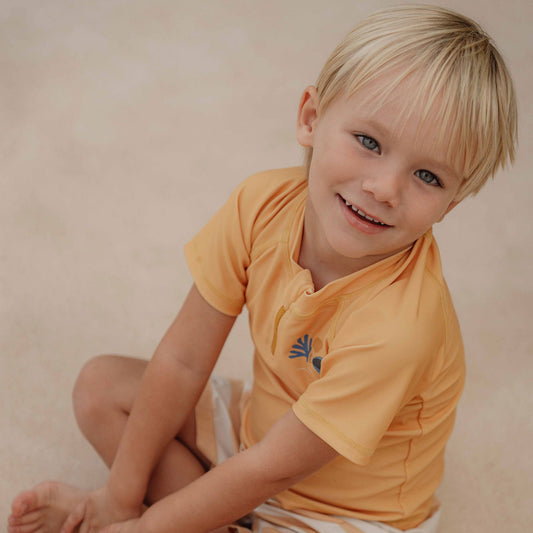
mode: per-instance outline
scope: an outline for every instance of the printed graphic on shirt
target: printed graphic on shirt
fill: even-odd
[[[305,334],[303,338],[302,337],[298,338],[297,342],[292,345],[292,349],[289,356],[290,359],[305,358],[306,362],[311,361],[313,367],[316,372],[320,373],[322,360],[321,356],[312,356],[313,344],[313,340],[315,344],[315,350],[320,350],[322,343],[318,337],[314,339]]]

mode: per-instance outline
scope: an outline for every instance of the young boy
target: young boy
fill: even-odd
[[[315,86],[305,89],[298,110],[297,139],[308,151],[305,167],[264,172],[247,179],[185,250],[195,284],[150,362],[115,356],[98,357],[82,370],[74,391],[74,408],[82,431],[111,469],[107,486],[88,494],[60,483],[44,483],[14,499],[9,533],[93,531],[152,533],[226,531],[247,513],[256,532],[435,532],[439,515],[434,493],[442,478],[444,453],[464,381],[463,349],[458,322],[442,275],[438,250],[430,229],[466,196],[475,193],[498,168],[513,159],[516,136],[516,104],[511,80],[499,53],[475,23],[445,9],[418,6],[390,9],[367,18],[343,41],[328,60]],[[226,337],[245,303],[255,346],[253,387],[248,391],[239,383],[209,377]],[[229,531],[248,530],[236,524]]]

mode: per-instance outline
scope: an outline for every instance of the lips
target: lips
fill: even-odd
[[[366,213],[358,207],[354,206],[348,201],[339,195],[339,197],[348,208],[359,218],[364,221],[372,224],[378,227],[391,227],[391,226],[372,216]]]

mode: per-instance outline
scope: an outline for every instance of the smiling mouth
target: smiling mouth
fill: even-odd
[[[339,196],[340,198],[347,207],[359,218],[374,225],[381,227],[393,227],[387,224],[386,224],[381,221],[376,219],[365,213],[365,212],[349,203],[349,202],[340,195]]]

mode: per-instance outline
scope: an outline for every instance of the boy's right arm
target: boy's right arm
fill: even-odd
[[[111,499],[104,506],[111,516],[107,519],[87,516],[88,508],[78,511],[78,518],[86,522],[82,530],[93,529],[92,523],[98,528],[108,524],[100,523],[139,516],[152,472],[156,466],[164,449],[177,434],[196,404],[209,378],[224,343],[236,318],[224,314],[209,305],[193,285],[178,315],[163,338],[146,370],[111,470],[104,498]],[[68,521],[67,532],[76,520],[73,516]]]
[[[157,464],[163,450],[176,435],[195,406],[207,382],[235,319],[218,311],[208,304],[194,285],[177,317],[163,338],[146,370],[141,386],[110,473],[108,486],[116,500],[125,506],[137,506],[141,504],[145,496],[150,475]]]

